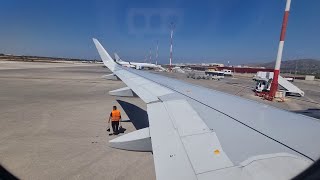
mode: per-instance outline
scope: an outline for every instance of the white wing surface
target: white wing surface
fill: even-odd
[[[143,71],[139,71],[117,65],[98,41],[94,38],[94,42],[105,65],[146,103],[150,126],[141,133],[133,133],[143,137],[146,141],[150,135],[157,179],[163,180],[174,179],[283,179],[289,179],[300,173],[320,157],[320,122],[316,119],[296,114],[242,98],[161,76]],[[130,140],[134,139],[139,145],[144,144],[139,139],[131,137]],[[133,149],[147,149],[139,148],[137,143]],[[133,143],[126,142],[123,147]],[[123,140],[126,135],[119,137]]]

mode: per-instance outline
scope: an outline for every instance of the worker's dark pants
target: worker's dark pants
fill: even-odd
[[[118,134],[119,132],[118,133],[119,127],[119,121],[112,121],[111,123],[113,131],[114,134]]]

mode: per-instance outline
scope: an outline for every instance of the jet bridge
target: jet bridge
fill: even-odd
[[[278,81],[279,85],[286,90],[287,93],[290,94],[295,95],[304,96],[304,91],[303,91],[299,88],[290,82],[286,79],[281,76],[279,76]],[[263,85],[262,86],[257,85],[256,90],[261,89],[261,87],[262,87],[266,88],[263,90],[270,90],[270,86],[265,84],[271,82],[270,80],[273,79],[273,72],[263,72],[259,71],[255,76],[253,79],[257,81],[265,81]]]

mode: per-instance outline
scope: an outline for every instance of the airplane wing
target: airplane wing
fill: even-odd
[[[122,67],[113,62],[111,57],[98,41],[94,39],[96,47],[105,65],[120,79],[128,86],[117,92],[130,89],[142,99],[147,105],[147,111],[149,119],[149,128],[142,129],[119,137],[111,141],[114,147],[130,150],[152,150],[157,180],[180,179],[198,179],[202,180],[217,179],[289,179],[297,175],[320,157],[320,124],[319,120],[279,109],[260,103],[224,93],[155,74]],[[147,147],[150,140],[151,147]]]

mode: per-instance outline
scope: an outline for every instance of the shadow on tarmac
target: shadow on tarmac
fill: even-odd
[[[312,117],[319,119],[320,119],[320,109],[316,108],[310,108],[310,109],[295,111],[293,111],[293,112],[301,114]]]
[[[121,100],[117,100],[117,101],[123,109],[136,129],[138,130],[144,128],[149,127],[148,115],[146,111],[135,105]],[[130,122],[128,121],[123,121],[126,122]]]
[[[6,180],[18,180],[18,178],[16,177],[8,171],[1,165],[0,166],[0,180],[3,180],[1,179]]]

